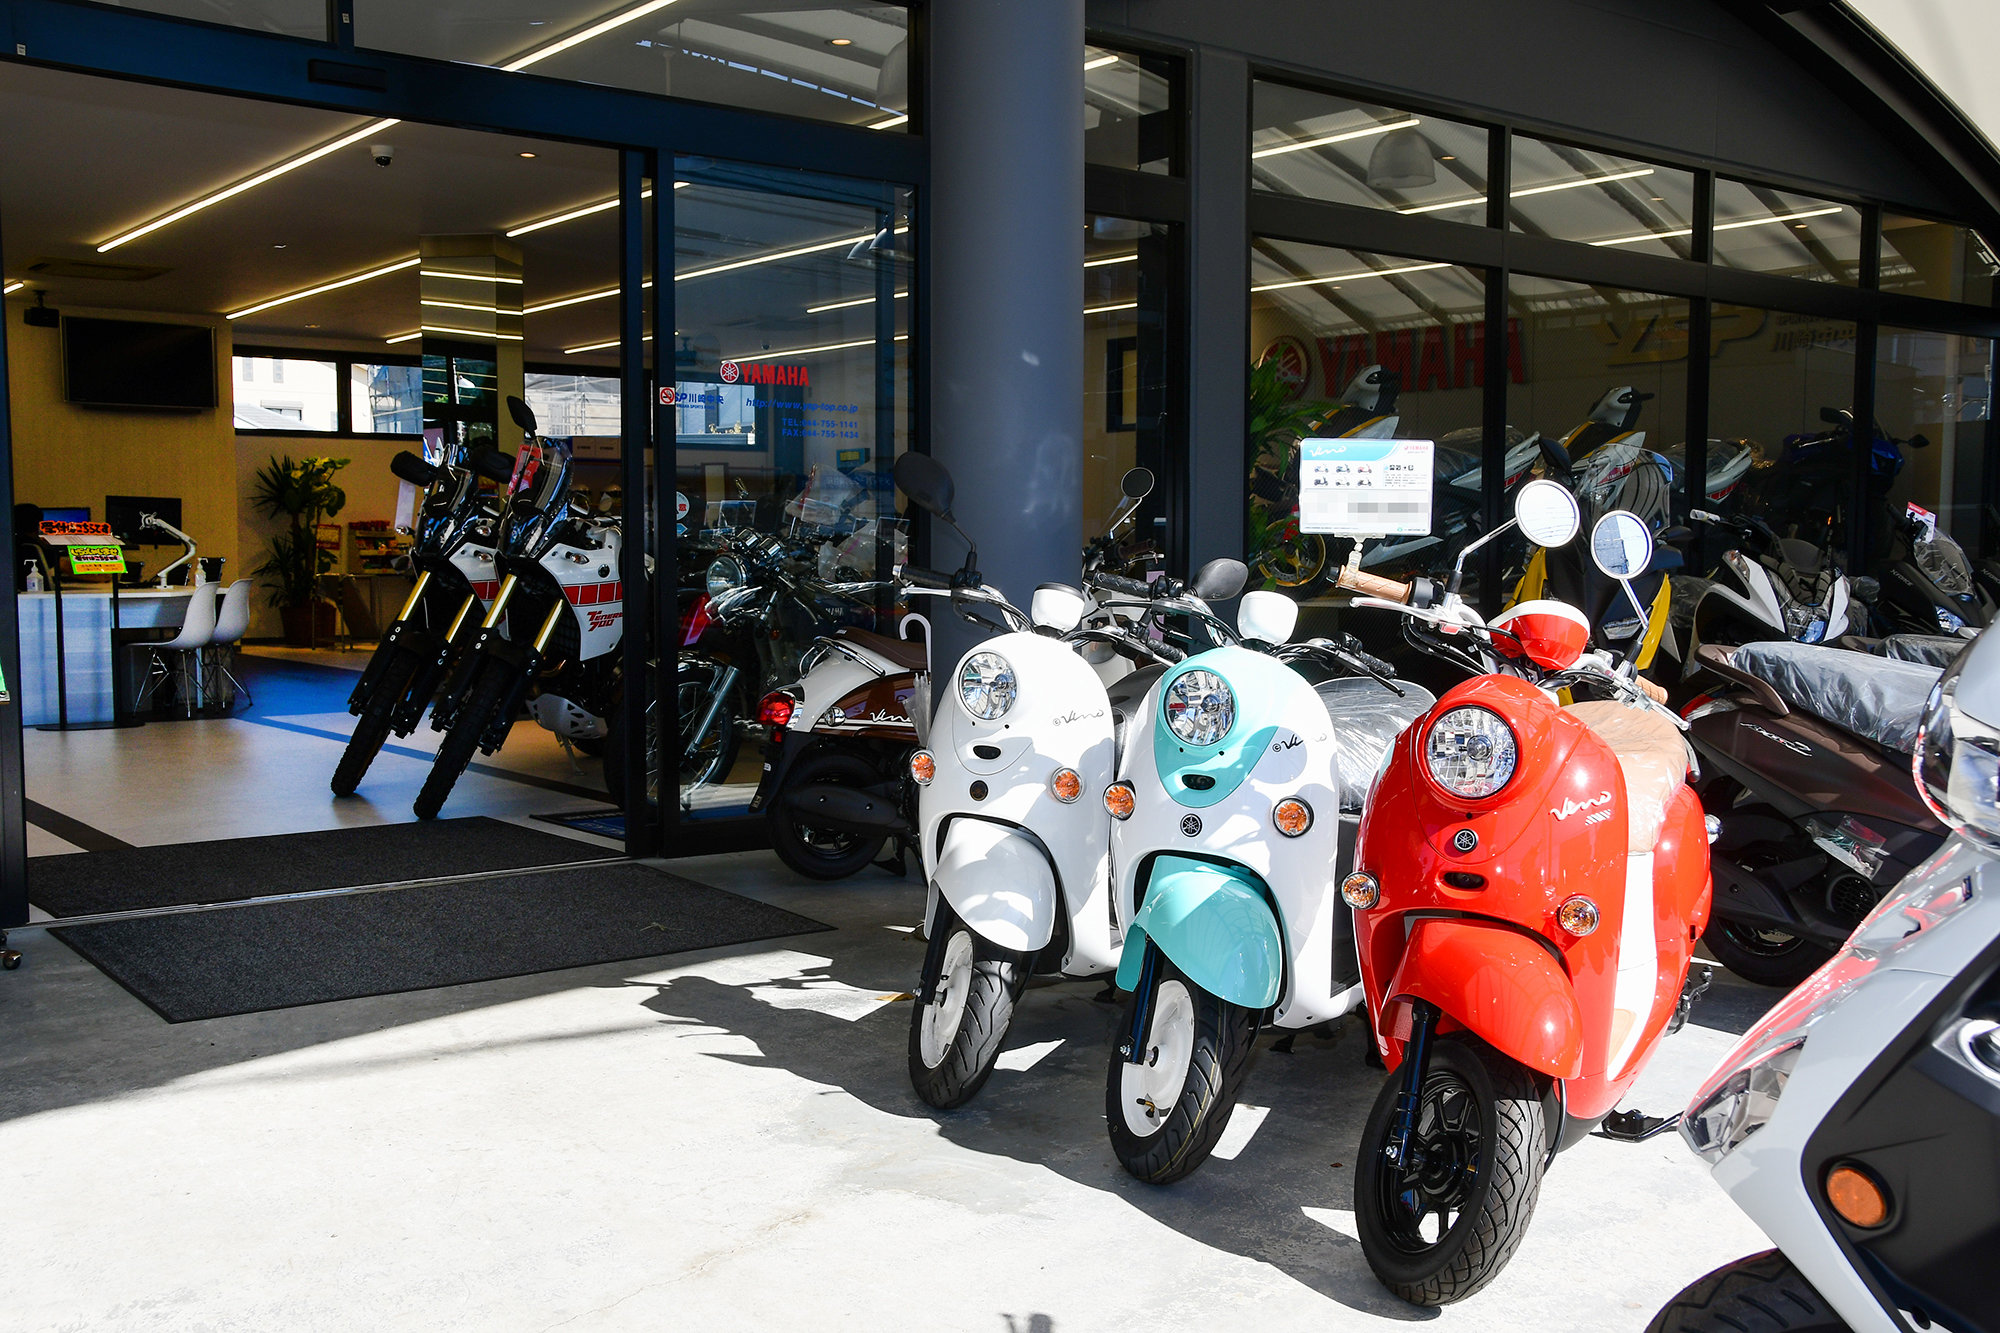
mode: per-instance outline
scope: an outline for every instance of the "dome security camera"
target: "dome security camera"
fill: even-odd
[[[386,168],[392,164],[395,150],[392,144],[372,144],[369,149],[372,159],[377,166]]]

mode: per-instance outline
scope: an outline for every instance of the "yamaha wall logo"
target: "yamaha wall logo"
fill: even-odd
[[[1186,836],[1191,838],[1199,835],[1203,829],[1202,821],[1198,815],[1189,814],[1184,816],[1180,822],[1181,832]]]

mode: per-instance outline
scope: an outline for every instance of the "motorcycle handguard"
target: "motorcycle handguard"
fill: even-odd
[[[1262,885],[1248,870],[1175,856],[1160,856],[1153,864],[1149,888],[1125,940],[1116,979],[1118,989],[1131,991],[1138,983],[1148,938],[1196,985],[1228,1002],[1248,1009],[1265,1009],[1276,1003],[1280,995],[1284,950],[1278,924]]]
[[[1536,939],[1505,925],[1476,918],[1431,918],[1416,921],[1386,993],[1391,1003],[1399,999],[1424,999],[1505,1055],[1534,1070],[1558,1079],[1582,1074],[1582,1014],[1572,984],[1555,958]]]

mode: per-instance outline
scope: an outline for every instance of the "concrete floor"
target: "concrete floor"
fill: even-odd
[[[1358,1028],[1258,1055],[1239,1120],[1222,1159],[1162,1190],[1126,1178],[1109,1151],[1100,1109],[1111,1013],[1091,983],[1036,987],[1025,999],[1003,1066],[969,1109],[936,1114],[910,1093],[904,1066],[921,891],[872,871],[844,886],[807,886],[762,852],[675,862],[677,872],[816,916],[837,931],[675,957],[171,1026],[39,930],[16,934],[27,965],[0,978],[0,1150],[11,1277],[0,1297],[0,1327],[30,1329],[965,1329],[1015,1333],[1124,1329],[1365,1329],[1422,1319],[1465,1330],[1637,1330],[1682,1284],[1766,1243],[1672,1135],[1638,1147],[1587,1140],[1552,1168],[1528,1239],[1503,1277],[1473,1301],[1437,1312],[1408,1307],[1375,1284],[1352,1237],[1350,1182],[1360,1125],[1382,1075],[1362,1066]],[[1718,976],[1717,991],[1654,1060],[1633,1101],[1655,1111],[1676,1109],[1772,994]]]

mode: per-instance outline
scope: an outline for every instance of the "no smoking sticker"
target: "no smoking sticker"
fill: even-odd
[[[659,390],[659,403],[663,406],[674,406],[676,401],[676,386],[662,386]]]

